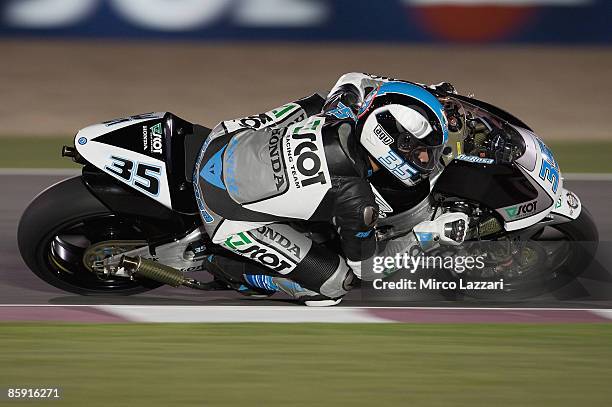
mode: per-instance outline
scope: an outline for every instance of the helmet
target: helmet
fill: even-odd
[[[368,95],[358,115],[357,128],[361,143],[373,158],[407,186],[414,185],[430,174],[438,163],[448,136],[448,128],[442,105],[435,96],[424,88],[412,83],[394,81],[385,83]]]

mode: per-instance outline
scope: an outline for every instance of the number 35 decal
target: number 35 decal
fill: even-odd
[[[381,157],[378,158],[378,161],[382,163],[386,168],[402,180],[407,180],[414,176],[416,172],[413,168],[400,157],[394,151],[390,150],[387,156]]]
[[[159,196],[160,186],[161,167],[142,163],[135,163],[130,160],[115,156],[111,156],[111,164],[103,167],[108,171],[116,175],[132,185],[136,188],[152,196]],[[136,170],[134,173],[134,167],[136,164]]]

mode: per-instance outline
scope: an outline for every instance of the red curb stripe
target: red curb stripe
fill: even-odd
[[[4,306],[0,308],[0,321],[4,322],[11,321],[27,322],[32,321],[76,322],[101,323],[114,323],[129,322],[127,319],[92,307],[47,307],[25,306]]]

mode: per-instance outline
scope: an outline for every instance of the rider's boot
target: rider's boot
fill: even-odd
[[[333,299],[302,287],[297,283],[289,279],[278,277],[271,277],[277,288],[281,291],[296,299],[301,303],[307,306],[314,307],[324,307],[338,305],[341,301],[343,297]]]
[[[271,275],[266,269],[261,268],[254,264],[247,264],[241,261],[223,256],[217,255],[210,255],[205,262],[205,266],[208,272],[231,288],[246,296],[257,298],[267,298],[277,292],[282,292],[288,295],[304,305],[315,307],[320,307],[336,305],[341,301],[341,298],[332,299],[314,291],[301,287],[298,283],[286,278]],[[245,271],[248,267],[249,271]]]
[[[214,277],[214,281],[225,285],[229,288],[234,290],[245,296],[256,298],[267,298],[274,294],[277,290],[268,288],[264,285],[259,286],[250,284],[244,279],[246,265],[242,262],[224,256],[214,255],[209,255],[204,262],[205,269]]]

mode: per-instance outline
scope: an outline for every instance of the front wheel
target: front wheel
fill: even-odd
[[[82,295],[129,295],[144,292],[162,285],[151,281],[134,281],[124,278],[105,278],[96,269],[103,258],[123,252],[146,244],[146,236],[151,227],[136,220],[123,218],[111,212],[96,198],[90,193],[80,177],[75,177],[56,184],[39,194],[26,209],[21,218],[18,229],[18,244],[21,255],[26,264],[39,278],[52,285],[65,291]]]
[[[537,241],[548,241],[555,242],[568,241],[570,249],[568,261],[563,264],[564,272],[575,277],[583,273],[593,260],[596,254],[599,243],[599,235],[594,221],[591,214],[585,206],[582,206],[580,215],[576,219],[553,226],[554,231],[548,235],[546,228],[539,234],[532,238]]]
[[[506,239],[485,243],[488,261],[487,268],[480,270],[474,270],[462,276],[467,280],[478,281],[488,280],[494,281],[504,279],[504,291],[484,291],[464,290],[463,294],[476,298],[517,300],[532,297],[548,292],[552,292],[572,282],[590,266],[596,254],[599,241],[598,232],[590,212],[583,206],[578,218],[562,223],[544,225],[531,229],[530,235],[523,235],[520,240]]]

